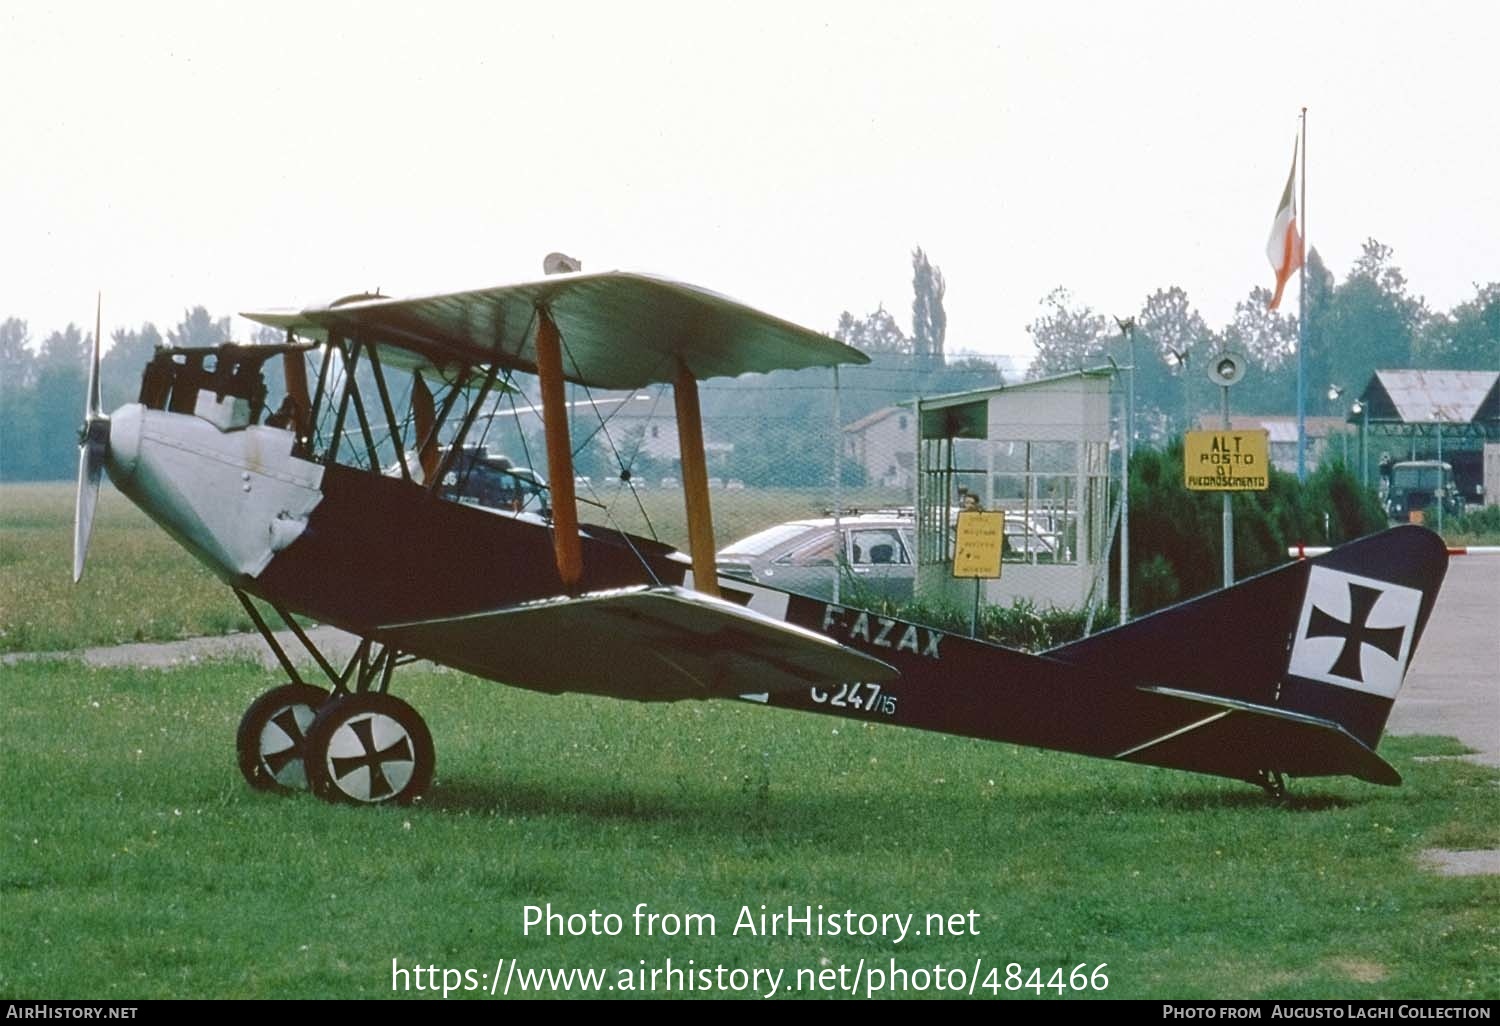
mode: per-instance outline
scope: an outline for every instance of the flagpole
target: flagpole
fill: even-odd
[[[1301,182],[1299,250],[1300,275],[1299,280],[1297,399],[1297,421],[1298,441],[1297,470],[1299,482],[1306,482],[1306,447],[1305,370],[1307,282],[1306,249],[1307,227],[1306,202],[1306,119],[1307,109],[1304,105],[1301,109]]]

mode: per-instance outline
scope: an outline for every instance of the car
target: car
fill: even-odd
[[[834,574],[840,568],[840,599],[908,601],[914,593],[917,555],[915,515],[908,509],[869,513],[852,513],[839,519],[838,525],[844,536],[841,544],[835,535],[835,522],[831,516],[784,522],[739,540],[718,552],[716,560],[719,573],[825,600],[832,599]],[[1006,511],[1004,561],[1043,564],[1067,560],[1060,535],[1034,513],[1029,520],[1023,513]]]
[[[812,518],[781,523],[731,544],[717,554],[718,572],[820,599],[832,599],[835,573],[840,575],[840,596],[905,601],[912,596],[915,578],[915,518],[901,513],[864,513],[841,517],[836,527],[833,517]]]
[[[440,494],[445,499],[501,512],[544,518],[550,517],[549,490],[546,480],[529,467],[516,466],[507,456],[490,453],[483,444],[462,446],[454,453],[443,478]],[[422,483],[422,470],[417,453],[407,452],[407,466],[415,481]],[[384,469],[385,476],[396,477],[402,475],[399,462]],[[443,447],[442,456],[448,456],[448,447]]]
[[[1063,541],[1063,521],[1054,515],[1033,511],[1029,515],[1007,510],[1005,517],[1005,534],[1006,558],[1020,561],[1045,563],[1068,561]]]

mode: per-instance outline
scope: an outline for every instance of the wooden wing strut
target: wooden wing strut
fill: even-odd
[[[304,354],[302,351],[288,351],[283,353],[283,368],[287,394],[291,400],[293,408],[293,416],[292,429],[299,445],[305,441],[310,432],[311,404]],[[288,342],[292,341],[289,334]]]
[[[564,586],[569,592],[576,591],[583,575],[582,550],[579,531],[560,334],[549,312],[539,308],[536,338],[537,368],[541,394],[548,463],[549,484],[552,501],[553,530],[556,565]]]
[[[719,593],[716,573],[715,546],[697,382],[684,360],[679,355],[676,362],[674,394],[678,424],[682,475],[694,586],[699,592],[717,597]]]
[[[415,437],[418,444],[418,461],[424,484],[430,484],[438,471],[441,457],[436,436],[436,411],[433,397],[419,371],[414,371],[411,395],[411,403],[414,419]]]

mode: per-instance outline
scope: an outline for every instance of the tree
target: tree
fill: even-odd
[[[1169,437],[1186,430],[1193,418],[1193,411],[1212,407],[1211,385],[1203,375],[1189,373],[1192,367],[1200,367],[1217,340],[1202,317],[1192,306],[1184,289],[1175,286],[1158,290],[1148,297],[1136,319],[1135,385],[1137,416],[1156,417]],[[1195,362],[1192,354],[1201,354]]]
[[[7,318],[0,326],[0,477],[9,480],[25,480],[38,476],[37,460],[40,447],[40,437],[36,411],[34,389],[38,369],[36,357],[29,348],[30,335],[27,322],[17,318]]]
[[[77,325],[69,323],[64,330],[51,332],[43,342],[39,356],[39,369],[43,371],[50,369],[66,369],[83,373],[89,364],[92,346],[92,335],[85,335]]]
[[[1250,368],[1242,383],[1235,388],[1233,399],[1235,409],[1247,413],[1279,413],[1289,408],[1288,404],[1294,402],[1296,382],[1297,317],[1268,309],[1271,290],[1257,286],[1236,305],[1232,321],[1219,336],[1223,348],[1243,353],[1250,362]]]
[[[38,371],[33,392],[36,430],[36,461],[32,477],[62,479],[69,477],[77,458],[77,436],[84,414],[87,386],[87,369],[93,343],[91,335],[86,335],[71,322],[63,331],[51,333],[43,342],[38,359]]]
[[[1325,374],[1307,378],[1310,391],[1327,387],[1329,383],[1345,387],[1362,387],[1376,369],[1398,369],[1412,366],[1413,342],[1429,315],[1423,299],[1409,295],[1404,274],[1391,262],[1392,249],[1369,238],[1348,278],[1334,289],[1325,313],[1320,312],[1324,333],[1316,342],[1309,337],[1308,370],[1323,370]]]
[[[1159,289],[1147,299],[1137,319],[1137,331],[1141,340],[1146,341],[1154,347],[1156,356],[1164,360],[1174,352],[1186,352],[1208,338],[1210,332],[1201,315],[1192,307],[1185,291],[1181,287],[1173,286],[1166,289]]]
[[[1078,306],[1067,288],[1060,286],[1051,291],[1040,303],[1046,312],[1026,327],[1037,353],[1027,373],[1028,378],[1036,378],[1104,363],[1111,334],[1105,317],[1086,306]]]
[[[0,388],[19,390],[29,388],[34,382],[35,368],[35,358],[29,347],[30,340],[28,322],[12,316],[0,324]]]
[[[1331,357],[1335,328],[1332,315],[1335,286],[1334,276],[1327,268],[1315,247],[1308,250],[1307,261],[1302,272],[1305,276],[1305,288],[1302,330],[1303,363],[1308,390],[1325,389],[1330,384],[1357,389],[1363,386],[1363,381],[1351,381],[1346,384],[1335,380]],[[1274,412],[1293,413],[1297,406],[1297,367],[1294,359],[1289,370],[1290,380],[1285,399],[1276,405]]]
[[[263,362],[262,371],[267,390],[269,408],[273,410],[280,404],[280,397],[286,394],[284,363],[283,357],[276,357]],[[250,341],[257,345],[278,345],[287,341],[287,334],[285,330],[265,325],[258,325],[251,333]],[[307,374],[311,388],[317,379],[319,351],[314,350],[312,355],[304,354],[298,358],[309,364]],[[387,370],[388,384],[395,390],[395,384],[390,382],[391,373]],[[375,396],[372,383],[368,396]]]
[[[889,353],[911,354],[913,350],[912,341],[905,336],[890,313],[881,304],[876,311],[861,319],[856,319],[847,311],[841,313],[834,337],[870,355]]]
[[[947,363],[939,370],[932,372],[928,377],[928,384],[925,392],[948,393],[981,389],[1004,384],[1004,376],[996,364],[979,356],[966,356]]]
[[[168,330],[168,338],[173,347],[209,347],[218,345],[230,339],[230,318],[226,317],[214,320],[204,307],[197,306],[185,312],[183,319],[176,327]]]
[[[1414,343],[1414,361],[1421,367],[1451,369],[1490,370],[1500,369],[1500,282],[1492,282],[1482,286],[1476,285],[1477,294],[1474,299],[1455,307],[1450,313],[1433,315],[1423,326]]]
[[[1292,315],[1269,310],[1270,290],[1263,287],[1253,288],[1248,297],[1236,304],[1232,324],[1236,344],[1255,366],[1266,372],[1275,371],[1295,362],[1297,339],[1297,318]]]
[[[941,366],[944,361],[944,348],[946,329],[946,315],[943,304],[946,286],[941,270],[932,266],[923,250],[919,246],[912,254],[913,266],[912,347],[919,364]]]
[[[157,347],[163,345],[164,341],[158,329],[148,321],[137,330],[118,329],[111,334],[112,344],[101,360],[101,390],[105,409],[110,410],[124,403],[133,401],[138,397],[142,370],[151,359]]]

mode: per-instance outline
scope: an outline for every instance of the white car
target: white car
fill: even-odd
[[[900,513],[855,514],[840,519],[837,532],[832,517],[791,521],[773,526],[736,542],[717,553],[718,572],[816,598],[831,599],[835,574],[841,575],[841,597],[885,598],[901,602],[912,597],[915,577],[915,519]]]

